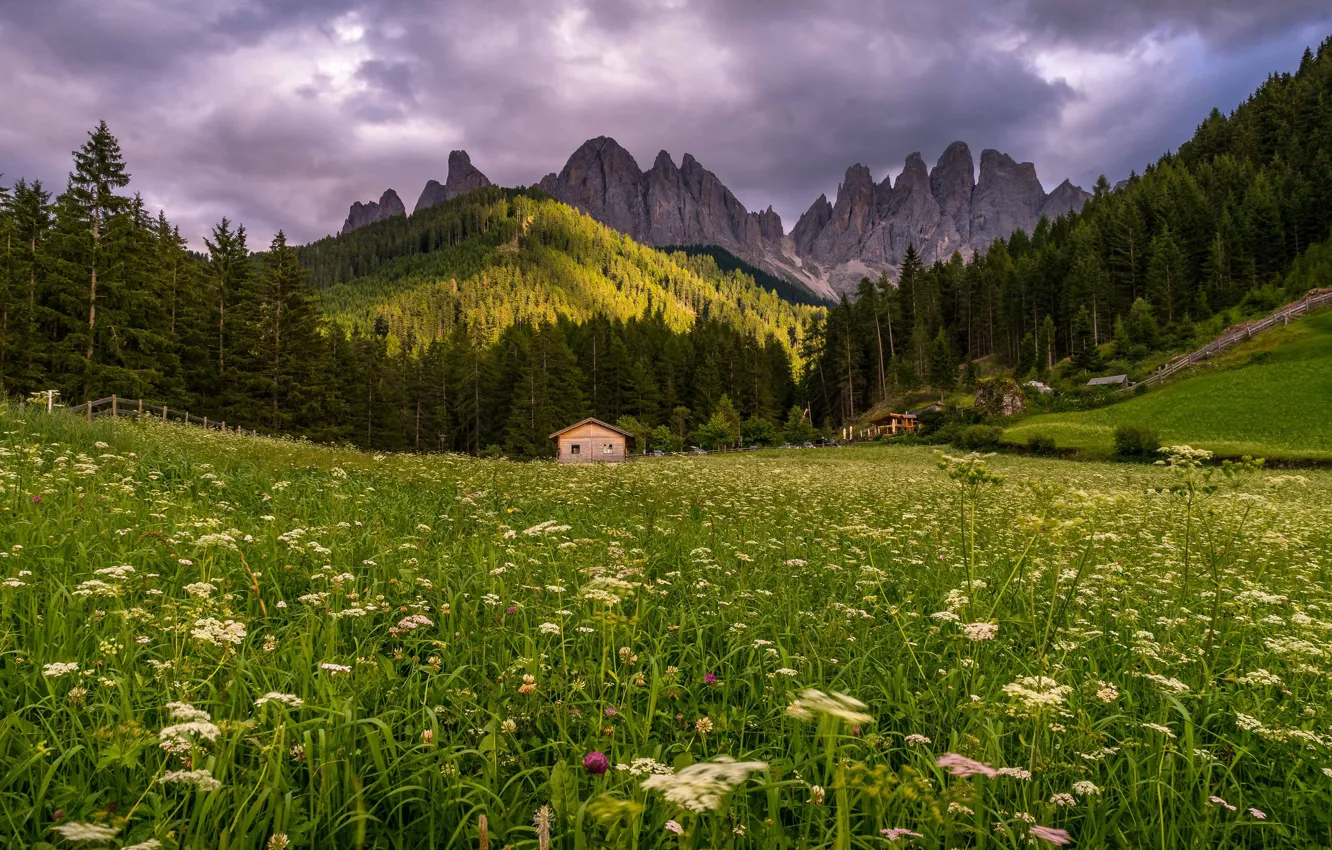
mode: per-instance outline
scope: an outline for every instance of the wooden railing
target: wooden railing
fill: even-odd
[[[1299,300],[1279,309],[1263,319],[1231,327],[1205,346],[1174,358],[1137,384],[1127,386],[1117,392],[1128,392],[1139,386],[1149,386],[1161,382],[1194,364],[1208,359],[1232,347],[1277,324],[1288,324],[1292,319],[1321,308],[1332,306],[1332,287],[1312,290]]]
[[[113,395],[108,397],[89,401],[68,407],[68,411],[84,416],[89,423],[95,418],[116,417],[150,418],[168,422],[199,425],[207,429],[256,434],[258,432],[244,431],[238,427],[229,428],[224,420],[211,420],[206,416],[199,416],[182,409],[172,409],[165,405],[155,405],[140,399],[126,399]]]

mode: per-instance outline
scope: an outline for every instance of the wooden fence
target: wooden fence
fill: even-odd
[[[84,416],[89,423],[95,418],[110,417],[119,417],[148,418],[169,422],[198,425],[208,429],[246,433],[257,436],[257,432],[245,431],[238,427],[229,428],[225,421],[211,420],[205,416],[198,416],[181,409],[171,409],[165,405],[155,405],[140,399],[126,399],[113,395],[108,397],[89,401],[68,407],[69,411]],[[53,406],[48,399],[48,411]]]
[[[1192,365],[1210,358],[1232,347],[1277,324],[1288,324],[1292,319],[1321,308],[1332,306],[1332,287],[1312,290],[1299,300],[1279,309],[1263,319],[1229,328],[1206,346],[1172,359],[1151,375],[1136,384],[1125,387],[1117,392],[1128,392],[1139,386],[1149,386],[1161,382]]]

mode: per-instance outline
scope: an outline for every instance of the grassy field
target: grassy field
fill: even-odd
[[[1325,311],[1267,333],[1203,367],[1197,375],[1177,380],[1149,393],[1094,411],[1035,415],[1006,430],[1005,441],[1023,445],[1033,433],[1052,436],[1059,447],[1109,453],[1113,448],[1113,427],[1127,421],[1155,425],[1165,443],[1185,443],[1231,457],[1248,454],[1277,458],[1305,458],[1332,460],[1332,311]]]
[[[1332,477],[1082,464],[1008,457],[943,463],[926,449],[879,447],[652,460],[595,469],[446,457],[374,456],[153,423],[97,423],[0,406],[0,832],[6,846],[495,848],[592,847],[937,848],[980,847],[1327,847],[1332,818]]]

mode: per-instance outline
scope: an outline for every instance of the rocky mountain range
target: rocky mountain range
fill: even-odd
[[[751,213],[720,180],[686,152],[678,168],[668,153],[661,150],[649,171],[642,171],[630,153],[612,139],[604,136],[586,141],[572,154],[560,172],[548,174],[536,185],[547,193],[640,242],[659,247],[696,244],[716,246],[765,271],[801,285],[815,295],[830,300],[854,291],[861,276],[895,275],[908,246],[914,245],[924,264],[947,259],[958,251],[966,258],[1018,230],[1032,231],[1042,216],[1052,218],[1081,208],[1090,195],[1067,180],[1046,194],[1031,162],[1020,163],[992,148],[982,151],[978,178],[971,151],[963,141],[949,145],[931,170],[918,152],[910,154],[895,182],[888,175],[876,184],[868,167],[858,163],[848,168],[833,202],[822,194],[801,217],[788,235],[773,208]],[[424,187],[416,211],[491,183],[462,150],[449,155],[449,175],[443,186],[433,179]],[[401,212],[388,208],[398,197],[389,190],[378,204],[354,205],[343,231]]]

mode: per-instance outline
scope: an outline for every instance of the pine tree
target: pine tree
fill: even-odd
[[[936,335],[931,347],[929,383],[939,392],[941,402],[945,393],[955,387],[957,380],[957,367],[956,358],[950,341],[942,328]]]
[[[225,216],[213,229],[211,237],[204,240],[208,253],[206,276],[211,305],[209,312],[211,351],[209,371],[202,389],[206,406],[215,418],[231,417],[235,421],[262,422],[261,404],[246,395],[247,370],[254,365],[252,357],[257,328],[254,311],[257,305],[252,288],[253,275],[244,225],[234,228]]]
[[[54,305],[62,328],[53,366],[66,376],[67,396],[86,396],[110,389],[104,363],[106,349],[113,337],[107,330],[108,308],[112,307],[118,282],[114,277],[123,249],[123,228],[113,227],[130,209],[130,199],[116,192],[129,184],[130,179],[117,141],[103,120],[80,149],[74,152],[74,170],[69,174],[68,187],[57,201],[56,228],[60,238],[58,274],[59,283]],[[99,307],[104,311],[99,324]]]
[[[1052,370],[1056,359],[1055,349],[1056,345],[1055,335],[1056,331],[1053,318],[1047,314],[1042,324],[1041,329],[1039,351],[1039,364],[1038,371],[1045,372]]]
[[[266,399],[268,408],[261,421],[275,433],[304,432],[319,416],[317,385],[319,381],[318,358],[321,321],[306,282],[307,274],[300,266],[296,253],[287,243],[285,232],[278,230],[264,259],[264,268],[257,278],[257,349],[250,387]]]
[[[1085,305],[1077,312],[1072,325],[1072,333],[1070,343],[1072,350],[1072,364],[1075,369],[1082,372],[1095,371],[1101,366],[1101,360],[1092,331],[1090,314]]]

